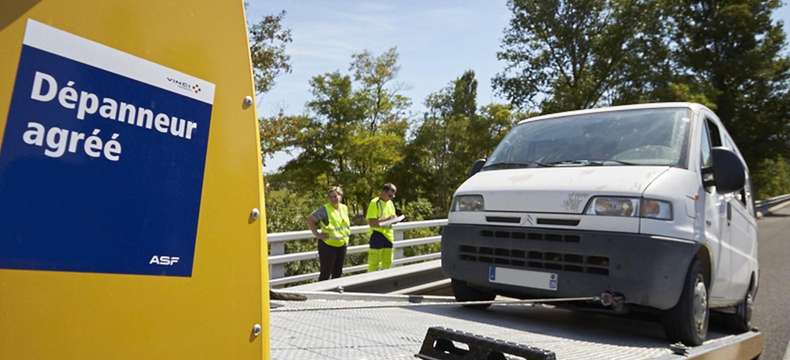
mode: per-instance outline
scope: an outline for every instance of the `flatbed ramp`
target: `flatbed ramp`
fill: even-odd
[[[701,346],[689,349],[683,357],[672,352],[659,323],[602,314],[575,312],[544,305],[494,305],[485,311],[470,309],[455,305],[427,306],[409,306],[416,302],[449,302],[452,298],[435,296],[424,297],[350,293],[307,292],[308,301],[273,301],[270,316],[271,359],[415,359],[429,327],[440,326],[488,337],[531,346],[553,352],[557,359],[678,359],[686,358],[735,359],[750,359],[758,356],[762,348],[762,337],[757,331],[734,336],[709,331],[708,341]]]

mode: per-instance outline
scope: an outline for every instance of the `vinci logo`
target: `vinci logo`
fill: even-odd
[[[201,87],[197,84],[191,84],[188,82],[176,79],[172,77],[167,77],[167,81],[175,85],[179,88],[183,90],[194,92],[196,94],[201,92],[202,91]]]
[[[168,266],[172,266],[179,262],[180,257],[168,256],[160,256],[154,255],[149,262],[149,265],[155,264],[156,265]]]

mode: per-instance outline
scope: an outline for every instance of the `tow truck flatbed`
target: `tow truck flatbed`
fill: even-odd
[[[676,354],[665,339],[660,323],[604,314],[576,312],[541,304],[510,306],[496,304],[484,311],[466,308],[458,305],[424,306],[409,306],[416,302],[452,302],[454,298],[442,296],[420,296],[319,292],[303,292],[308,301],[272,301],[270,322],[272,359],[416,359],[428,327],[440,326],[555,352],[557,359],[652,359],[719,358],[750,359],[759,355],[762,349],[762,334],[753,331],[738,335],[722,334],[711,328],[706,342],[701,346],[690,348],[684,356]]]

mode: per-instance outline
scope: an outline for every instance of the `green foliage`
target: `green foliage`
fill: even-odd
[[[398,93],[399,88],[389,86],[395,79],[399,70],[397,48],[391,48],[377,57],[367,50],[353,55],[350,69],[353,73],[354,80],[361,85],[358,95],[355,99],[363,110],[370,131],[375,133],[380,123],[398,122],[406,117],[406,111],[411,104],[410,99]]]
[[[285,190],[270,190],[265,193],[267,211],[266,212],[266,223],[268,232],[280,232],[291,231],[299,229],[306,229],[306,217],[312,209],[318,207],[321,203],[322,197],[311,198],[316,194],[297,192],[293,192]]]
[[[668,1],[668,11],[673,14],[672,42],[677,44],[677,49],[673,54],[679,66],[687,76],[686,81],[689,87],[702,93],[714,106],[717,113],[739,146],[749,164],[759,163],[767,154],[780,153],[788,154],[790,134],[787,117],[790,112],[790,100],[788,96],[790,73],[790,59],[781,53],[786,45],[782,24],[772,20],[772,13],[782,5],[778,0],[736,0],[726,1],[696,0]]]
[[[664,94],[665,98],[664,100],[669,101],[692,102],[704,105],[714,111],[716,110],[716,104],[709,99],[704,93],[693,90],[689,84],[683,83],[670,83],[667,89],[667,93]]]
[[[349,75],[338,71],[315,76],[309,83],[313,97],[307,105],[310,114],[301,116],[287,116],[283,114],[261,120],[260,127],[264,156],[279,151],[299,151],[298,156],[286,164],[281,174],[282,182],[292,188],[304,189],[315,188],[325,188],[331,185],[341,185],[345,190],[345,202],[358,218],[371,198],[377,193],[382,184],[388,181],[387,175],[390,168],[401,160],[408,126],[406,111],[411,102],[398,93],[398,88],[392,84],[398,71],[397,52],[394,48],[376,57],[367,51],[353,55]]]
[[[283,11],[276,15],[267,15],[259,22],[249,26],[250,55],[253,67],[256,89],[257,93],[264,93],[270,90],[274,84],[276,77],[283,73],[291,73],[290,56],[285,53],[285,49],[287,44],[292,42],[291,30],[283,27],[282,21],[287,12]]]
[[[395,201],[396,205],[396,209],[407,217],[406,221],[418,221],[434,219],[433,207],[429,200],[422,198],[418,198],[413,200],[404,200],[402,199]]]
[[[268,186],[265,193],[266,207],[266,218],[267,232],[272,233],[306,229],[306,217],[313,208],[318,206],[317,204],[321,198],[315,197],[315,194],[295,192],[283,190],[273,190]],[[318,264],[313,261],[290,262],[286,267],[286,275],[298,274],[318,271]],[[316,240],[312,239],[305,241],[290,241],[285,243],[285,253],[290,253],[316,250]]]
[[[790,127],[787,120],[790,109],[790,59],[782,53],[786,46],[782,24],[772,20],[772,13],[782,5],[779,0],[661,0],[509,0],[509,6],[513,14],[497,57],[506,63],[505,69],[493,79],[495,88],[518,108],[528,108],[546,113],[610,105],[663,101],[687,101],[701,103],[716,111],[749,163],[756,164],[768,154],[790,154]]]
[[[511,126],[515,118],[506,105],[492,104],[478,110],[476,102],[477,81],[474,72],[467,71],[443,89],[428,96],[426,103],[428,109],[421,124],[417,127],[414,137],[406,146],[403,161],[392,168],[392,176],[401,186],[400,195],[408,200],[427,199],[432,204],[434,217],[444,217],[447,213],[452,194],[459,185],[467,178],[469,169],[476,159],[484,158],[489,154]]]
[[[753,175],[753,180],[756,191],[755,199],[764,199],[776,196],[790,193],[790,167],[784,157],[777,154],[774,158],[768,158],[764,159],[759,163],[757,168]]]
[[[407,216],[406,221],[413,221],[430,220],[436,218],[434,214],[433,206],[429,200],[424,198],[418,198],[411,201],[399,200],[397,207],[401,212]],[[406,257],[437,252],[441,249],[441,243],[435,243],[404,248],[403,253]],[[433,228],[413,229],[405,232],[404,237],[408,239],[426,237],[439,235],[439,228]]]
[[[506,63],[505,70],[493,79],[494,87],[514,105],[520,108],[539,109],[545,113],[580,109],[643,98],[646,91],[663,86],[656,74],[666,74],[668,63],[660,58],[668,51],[660,40],[665,26],[662,22],[663,16],[657,1],[579,0],[510,0],[508,4],[513,15],[502,42],[502,50],[496,56]]]

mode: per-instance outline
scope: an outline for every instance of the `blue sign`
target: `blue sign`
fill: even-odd
[[[191,276],[192,272],[214,89],[213,84],[34,21],[28,20],[0,155],[0,268],[150,275]]]

